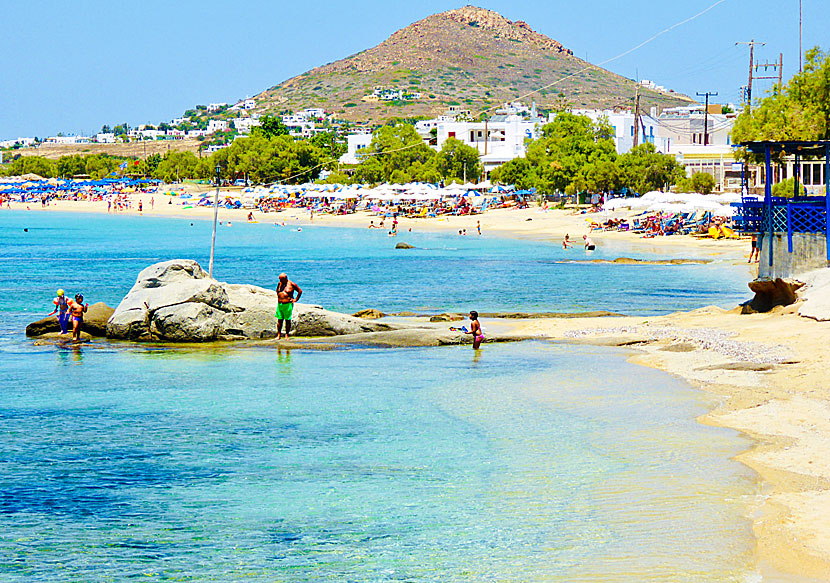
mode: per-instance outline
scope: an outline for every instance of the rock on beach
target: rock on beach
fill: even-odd
[[[272,338],[276,336],[276,319],[274,315],[277,302],[276,292],[255,286],[242,284],[230,284],[211,279],[196,261],[179,259],[151,265],[140,272],[135,284],[116,309],[106,326],[106,333],[109,338],[139,341],[192,342]],[[292,336],[331,336],[393,330],[396,326],[365,320],[304,304],[294,304]]]

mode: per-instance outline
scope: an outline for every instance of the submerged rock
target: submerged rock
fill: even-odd
[[[109,319],[114,312],[114,309],[102,302],[89,305],[87,313],[84,316],[83,331],[91,336],[98,337],[102,337],[106,336],[107,323]],[[47,334],[60,332],[60,327],[56,316],[51,316],[29,324],[26,328],[26,336],[31,337],[43,336]],[[71,332],[71,323],[69,328]]]
[[[365,309],[353,314],[352,316],[357,318],[368,319],[378,319],[386,317],[386,314],[376,309]]]
[[[464,320],[465,316],[458,314],[453,314],[445,313],[432,316],[429,319],[430,322],[452,322]]]
[[[198,342],[224,340],[272,338],[276,336],[276,320],[275,315],[277,296],[275,291],[249,285],[223,283],[210,278],[197,262],[190,260],[173,260],[150,266],[139,273],[136,283],[114,312],[107,325],[107,337],[143,341]],[[303,304],[294,304],[292,335],[303,336],[329,336],[393,330],[395,326],[373,322]]]
[[[395,249],[415,249],[415,247],[414,246],[404,242],[400,242],[396,244]]]

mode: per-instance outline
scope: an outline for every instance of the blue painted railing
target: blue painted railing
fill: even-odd
[[[806,197],[792,198],[772,197],[769,207],[763,200],[745,199],[740,203],[732,203],[736,210],[732,220],[736,230],[743,233],[758,234],[771,230],[778,233],[787,233],[791,248],[792,233],[825,233],[827,222],[826,202],[824,197]]]

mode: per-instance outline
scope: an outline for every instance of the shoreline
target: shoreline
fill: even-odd
[[[681,235],[645,238],[631,232],[621,231],[589,231],[589,220],[603,216],[592,213],[580,214],[571,209],[547,209],[532,206],[525,209],[494,209],[478,215],[464,216],[445,216],[434,218],[399,218],[397,241],[404,241],[408,230],[434,232],[455,232],[466,229],[468,236],[476,237],[476,222],[480,221],[483,235],[491,234],[512,239],[545,240],[559,245],[566,234],[570,234],[575,251],[583,246],[582,235],[588,235],[601,247],[604,241],[632,245],[643,251],[676,252],[686,248],[715,257],[736,260],[749,258],[749,241],[744,239],[718,240]],[[72,201],[53,201],[47,208],[35,203],[12,203],[10,211],[73,212],[121,216],[213,220],[213,207],[196,207],[185,209],[176,198],[177,204],[166,204],[170,196],[157,194],[132,197],[147,202],[151,197],[156,198],[154,208],[146,208],[140,213],[135,209],[108,213],[106,202]],[[347,215],[316,214],[312,220],[306,209],[293,208],[271,213],[253,212],[257,223],[281,224],[301,227],[318,226],[366,229],[371,221],[379,222],[380,217],[366,210]],[[247,224],[248,209],[228,209],[219,207],[218,221]]]
[[[830,342],[830,324],[804,319],[790,306],[764,314],[741,315],[738,309],[729,310],[713,307],[649,318],[632,317],[572,320],[535,320],[516,323],[510,331],[515,334],[540,337],[559,342],[623,347],[635,351],[628,361],[676,375],[694,387],[715,397],[721,403],[697,420],[702,423],[732,429],[748,436],[756,444],[734,458],[756,472],[765,492],[757,497],[750,516],[762,574],[766,569],[778,582],[785,572],[791,581],[830,581],[830,462],[825,455],[830,443],[830,376],[824,367],[821,347]]]

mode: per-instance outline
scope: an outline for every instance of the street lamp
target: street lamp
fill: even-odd
[[[214,215],[212,236],[209,266],[209,277],[212,279],[213,275],[214,255],[218,213],[218,201],[220,182],[220,177],[221,167],[217,164],[216,169],[216,188],[213,207],[214,209]]]

